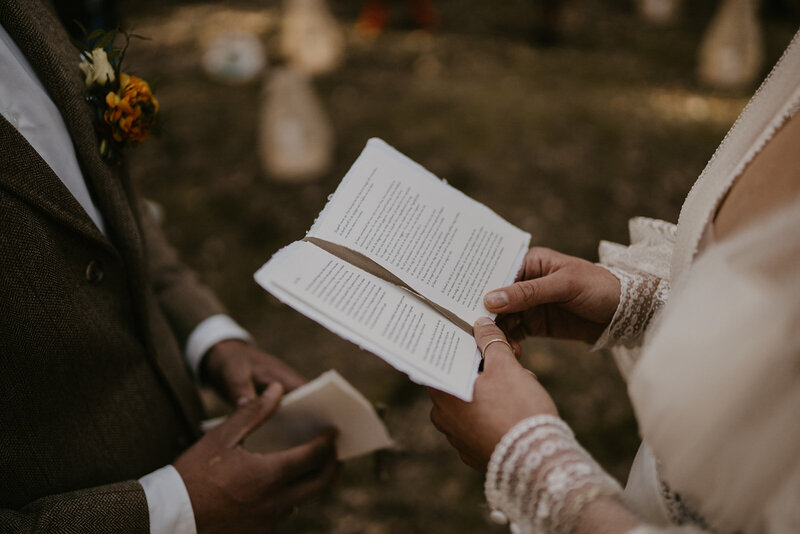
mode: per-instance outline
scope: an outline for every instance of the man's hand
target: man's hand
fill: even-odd
[[[241,533],[264,532],[273,521],[290,513],[293,507],[319,494],[333,482],[338,471],[334,442],[335,432],[331,431],[297,447],[271,454],[259,454],[246,451],[239,445],[245,436],[271,416],[278,407],[282,393],[282,386],[274,381],[260,396],[242,405],[224,422],[210,431],[176,460],[174,466],[183,480],[191,501],[199,534],[220,533],[232,534]]]
[[[504,343],[494,343],[487,345],[493,339],[505,339],[503,332],[488,317],[478,320],[474,327],[476,342],[484,354],[484,369],[475,382],[473,401],[468,403],[448,394],[429,388],[433,405],[430,416],[435,427],[444,434],[466,464],[480,471],[485,471],[493,450],[505,434],[519,421],[538,414],[558,415],[552,399],[530,371],[521,366],[510,349]]]
[[[489,292],[483,300],[488,311],[500,314],[497,322],[508,334],[512,342],[518,341],[527,336],[541,336],[582,340],[590,343],[594,343],[612,319],[620,300],[620,284],[618,279],[606,269],[579,258],[563,254],[547,248],[533,247],[526,255],[518,281],[510,286]]]
[[[305,383],[305,379],[290,367],[276,358],[261,351],[239,340],[226,340],[215,344],[204,358],[201,365],[201,375],[212,384],[221,395],[237,406],[256,398],[257,394],[274,381],[279,382],[285,391],[290,391]]]

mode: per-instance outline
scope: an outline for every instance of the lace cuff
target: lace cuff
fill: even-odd
[[[577,442],[565,422],[555,416],[541,415],[521,421],[505,435],[494,451],[488,466],[485,488],[486,498],[492,510],[492,520],[502,523],[511,520],[511,534],[567,534],[573,530],[584,506],[600,496],[618,495],[621,491],[619,484],[605,472]]]
[[[640,346],[644,337],[644,333],[651,319],[664,305],[669,295],[669,282],[657,276],[637,271],[630,271],[623,269],[601,265],[619,279],[621,285],[619,304],[611,321],[592,348],[594,350],[619,345],[629,348]]]
[[[644,333],[650,320],[658,309],[662,307],[668,296],[671,262],[677,231],[676,225],[664,221],[637,216],[629,221],[630,245],[626,246],[605,241],[601,242],[598,250],[599,256],[599,264],[607,269],[619,279],[621,284],[621,293],[620,302],[610,324],[600,337],[593,350],[614,346],[629,348],[635,348],[641,345]],[[630,356],[635,361],[635,355]]]

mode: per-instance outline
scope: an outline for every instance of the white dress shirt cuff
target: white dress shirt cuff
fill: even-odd
[[[151,534],[197,534],[195,519],[191,501],[181,476],[172,465],[168,465],[138,479],[145,492],[148,508]]]
[[[188,365],[196,378],[199,378],[200,365],[204,356],[213,345],[221,341],[234,339],[243,341],[247,343],[252,343],[252,336],[227,315],[219,314],[207,318],[197,325],[188,337],[185,350],[185,357]]]

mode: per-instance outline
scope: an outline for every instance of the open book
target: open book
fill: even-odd
[[[508,223],[485,206],[461,193],[379,139],[370,140],[304,238],[280,250],[255,274],[256,281],[281,301],[378,356],[416,381],[470,401],[481,357],[472,336],[472,324],[481,316],[491,316],[482,303],[485,292],[511,283],[515,279],[529,245],[530,235]]]

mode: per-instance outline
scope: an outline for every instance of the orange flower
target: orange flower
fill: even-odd
[[[118,142],[129,141],[138,143],[145,140],[149,135],[155,120],[159,107],[158,101],[153,95],[147,82],[135,76],[120,73],[120,87],[118,92],[109,92],[106,96],[106,103],[108,107],[104,114],[104,120],[111,128],[114,139]]]

